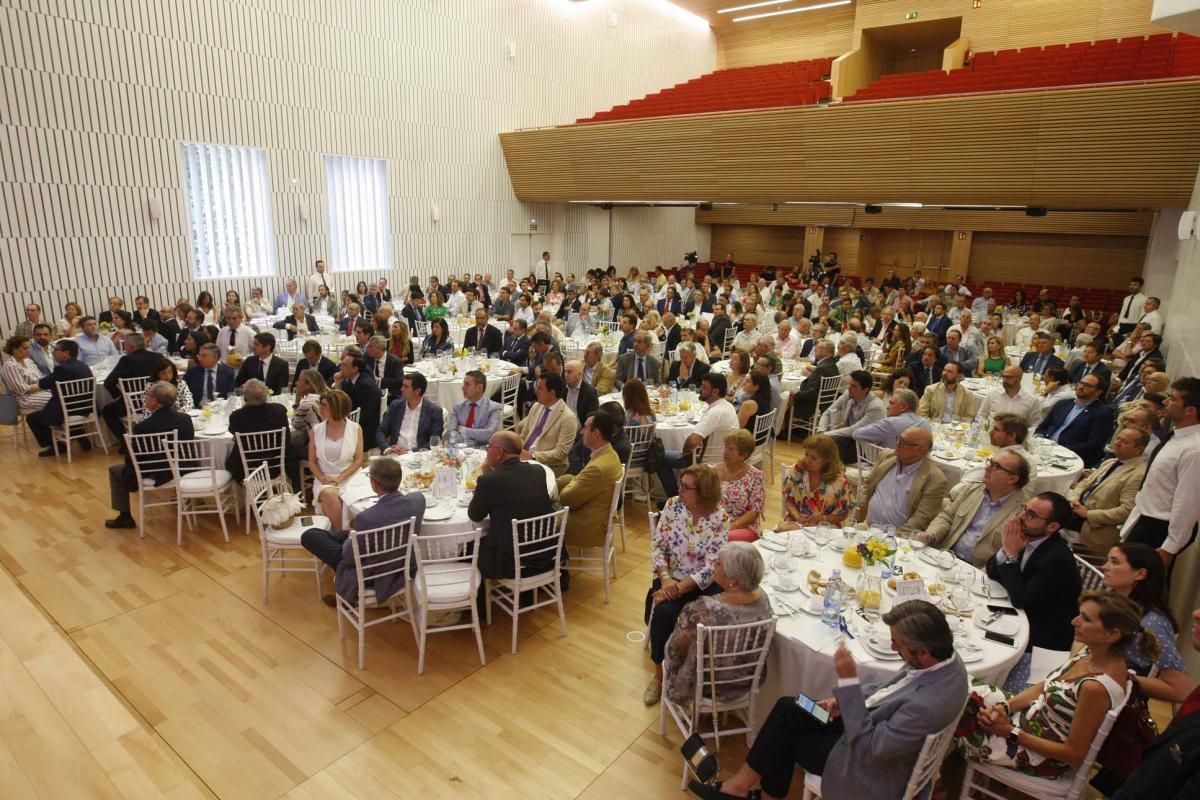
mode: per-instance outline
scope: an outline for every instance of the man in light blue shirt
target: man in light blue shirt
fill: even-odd
[[[79,346],[79,359],[89,367],[93,367],[97,364],[109,358],[117,358],[119,354],[115,346],[108,337],[100,334],[98,330],[98,324],[94,317],[88,316],[81,319],[81,327],[82,333],[74,339]]]
[[[168,342],[158,331],[158,324],[157,320],[148,318],[142,323],[143,333],[146,340],[148,350],[163,355],[168,355]]]
[[[899,528],[905,526],[909,518],[909,497],[916,477],[924,465],[932,446],[932,433],[927,429],[914,427],[907,430],[897,439],[895,452],[896,458],[895,465],[876,485],[867,510],[867,519],[871,526]]]
[[[908,389],[896,389],[887,407],[888,416],[883,419],[856,429],[850,434],[854,440],[867,442],[885,447],[893,447],[900,434],[907,428],[916,427],[930,430],[929,422],[916,413],[919,402],[916,393]]]
[[[446,430],[447,435],[453,432],[457,432],[473,444],[486,444],[492,435],[498,431],[501,423],[502,405],[485,396],[487,378],[481,371],[471,370],[464,375],[462,390],[465,400],[455,406],[450,415]]]

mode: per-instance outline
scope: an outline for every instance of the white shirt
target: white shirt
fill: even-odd
[[[539,258],[535,265],[534,274],[536,279],[545,279],[547,283],[550,281],[550,266],[548,261]]]
[[[837,360],[837,364],[839,373],[844,376],[849,376],[851,372],[863,369],[861,361],[855,352],[851,351]]]
[[[1157,309],[1145,313],[1138,321],[1150,327],[1151,332],[1161,335],[1163,328],[1163,318],[1161,312]]]
[[[786,339],[781,339],[777,333],[771,337],[776,352],[785,360],[793,360],[798,357],[802,344],[802,339],[797,335],[796,331],[792,330]]]
[[[446,304],[454,315],[459,316],[463,315],[465,307],[467,306],[467,300],[465,294],[460,291],[452,294],[446,302]]]
[[[1200,518],[1200,452],[1200,423],[1176,430],[1173,437],[1161,447],[1147,473],[1143,484],[1137,495],[1134,508],[1122,529],[1122,540],[1126,537],[1138,519],[1144,515],[1162,520],[1169,520],[1168,535],[1160,548],[1175,555],[1187,545],[1193,527]]]
[[[1036,427],[1042,416],[1042,405],[1040,399],[1022,387],[1015,396],[1010,397],[1004,387],[999,387],[986,394],[977,415],[977,419],[982,421],[1001,413],[1011,413],[1025,418],[1029,425],[1031,430]]]
[[[693,433],[705,438],[714,432],[725,432],[733,430],[739,427],[737,413],[732,404],[724,397],[714,402],[709,404],[706,411],[700,418],[694,427]]]
[[[405,406],[405,412],[397,438],[397,445],[411,451],[417,448],[418,425],[421,414],[421,404],[415,409]]]
[[[319,297],[319,287],[323,285],[327,285],[332,296],[333,292],[332,278],[327,269],[324,273],[315,272],[309,276],[306,281],[308,292],[308,297],[314,300]]]
[[[514,311],[513,318],[522,320],[526,322],[527,326],[532,326],[534,322],[535,318],[533,310],[531,306],[527,306],[523,308],[517,307]]]
[[[1076,399],[1074,388],[1068,383],[1064,383],[1047,396],[1038,398],[1041,405],[1041,415],[1043,419],[1048,414],[1055,404],[1064,399]]]
[[[1035,330],[1030,327],[1025,327],[1017,331],[1015,339],[1015,345],[1022,351],[1029,351],[1032,346],[1032,340]]]
[[[1118,325],[1134,325],[1138,321],[1142,314],[1146,297],[1143,293],[1139,292],[1132,295],[1128,295],[1122,299],[1118,321]]]
[[[231,349],[245,357],[252,354],[253,334],[247,325],[240,325],[236,330],[228,326],[221,329],[217,336],[216,343],[220,350],[222,359],[226,357]]]

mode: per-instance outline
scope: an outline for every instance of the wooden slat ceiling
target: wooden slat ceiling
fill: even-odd
[[[1190,81],[898,102],[716,114],[572,126],[505,133],[500,136],[516,196],[523,201],[618,200],[665,200],[758,203],[797,201],[1050,206],[1091,209],[1140,209],[1187,206],[1200,160],[1200,81]]]

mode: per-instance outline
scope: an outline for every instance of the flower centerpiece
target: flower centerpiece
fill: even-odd
[[[884,563],[896,553],[896,547],[883,540],[872,537],[857,545],[857,550],[864,564],[868,566]]]

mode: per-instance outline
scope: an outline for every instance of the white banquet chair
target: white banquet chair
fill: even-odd
[[[545,606],[553,604],[557,606],[562,634],[565,638],[567,631],[560,582],[561,554],[569,508],[563,508],[553,513],[512,522],[514,565],[514,577],[486,581],[486,618],[489,625],[492,621],[492,601],[512,617],[512,654],[517,652],[518,626],[519,616]],[[531,574],[526,572],[522,563],[539,559],[552,558],[552,564],[547,570]],[[520,595],[527,590],[533,592],[532,601],[528,606],[521,603]],[[547,594],[547,598],[539,601],[539,589]],[[493,535],[501,535],[500,531],[492,531]]]
[[[753,433],[755,441],[755,449],[747,462],[754,466],[764,470],[764,462],[773,461],[773,442],[777,410],[772,409],[769,413],[759,415],[756,419]],[[768,462],[766,469],[773,475],[773,467]]]
[[[289,430],[285,427],[275,430],[256,432],[240,432],[235,435],[235,441],[242,468],[242,475],[247,476],[260,464],[266,464],[273,475],[273,481],[285,490],[288,486],[285,471],[285,449]],[[244,534],[249,535],[252,500],[250,491],[243,491],[246,517]]]
[[[598,548],[573,548],[568,545],[571,555],[567,563],[568,572],[599,574],[603,579],[606,605],[610,602],[611,589],[610,584],[616,574],[614,535],[620,502],[623,494],[626,470],[623,466],[621,475],[614,485],[611,499],[609,520],[602,546]],[[584,555],[598,550],[600,554],[592,555]]]
[[[173,430],[161,433],[125,434],[125,444],[134,468],[138,492],[138,521],[139,537],[144,539],[145,511],[149,508],[173,505],[177,502],[174,477],[161,484],[156,485],[152,475],[173,473],[171,461],[177,433]],[[168,493],[169,500],[147,500],[152,495],[157,496]]]
[[[183,522],[186,516],[189,529],[195,529],[194,517],[201,514],[215,514],[219,516],[225,543],[230,542],[225,517],[226,501],[232,510],[237,510],[236,489],[232,474],[216,463],[212,439],[177,440],[171,454],[170,463],[176,490],[177,510],[177,546],[181,546]]]
[[[374,589],[367,586],[378,579],[402,573],[407,576],[417,518],[413,517],[404,522],[389,526],[349,533],[357,581],[357,600],[353,604],[334,591],[338,616],[339,638],[344,639],[346,621],[356,630],[358,637],[358,663],[360,671],[365,668],[365,634],[367,628],[381,623],[403,618],[410,623],[415,638],[419,641],[411,580],[405,580],[403,588],[385,601],[386,613],[368,618],[368,608],[379,608]]]
[[[126,425],[130,429],[145,417],[145,391],[150,382],[149,377],[133,377],[129,378],[120,378],[118,382],[126,412]]]
[[[855,465],[848,465],[845,470],[847,480],[856,492],[855,505],[861,507],[867,478],[873,470],[884,449],[882,446],[867,442],[856,441],[857,459]]]
[[[481,666],[486,664],[476,598],[482,579],[477,566],[479,545],[482,532],[478,527],[468,533],[453,533],[437,535],[423,535],[415,537],[411,554],[417,566],[414,590],[418,613],[416,629],[419,633],[418,644],[418,674],[423,675],[427,633],[471,629],[475,635]],[[429,612],[470,610],[470,623],[429,626]]]
[[[519,372],[501,378],[498,388],[499,402],[502,406],[501,419],[501,430],[512,430],[520,419],[518,400],[518,393],[522,376]]]
[[[1103,591],[1107,588],[1104,582],[1104,575],[1102,571],[1088,562],[1076,553],[1074,556],[1076,564],[1082,583],[1082,587],[1084,591]]]
[[[321,574],[324,564],[301,545],[301,536],[306,529],[317,528],[330,531],[332,524],[326,516],[311,515],[311,524],[305,525],[298,519],[293,519],[287,528],[276,528],[266,523],[263,518],[266,503],[276,496],[276,484],[272,481],[267,463],[262,463],[246,476],[243,487],[257,524],[261,546],[263,578],[263,604],[269,603],[269,573],[274,572],[282,574],[293,572],[311,573],[315,574],[317,595],[321,599]]]
[[[798,420],[794,418],[794,406],[789,405],[788,412],[789,420],[787,424],[789,443],[793,433],[797,429],[811,434],[816,432],[820,417],[823,412],[836,398],[844,377],[839,374],[821,378],[816,405],[812,417]]]
[[[68,463],[72,463],[72,440],[94,437],[107,455],[107,444],[100,426],[100,416],[95,409],[95,377],[57,382],[58,401],[63,413],[63,424],[51,429],[52,441],[57,461],[59,457],[57,445],[60,441],[65,445]]]

